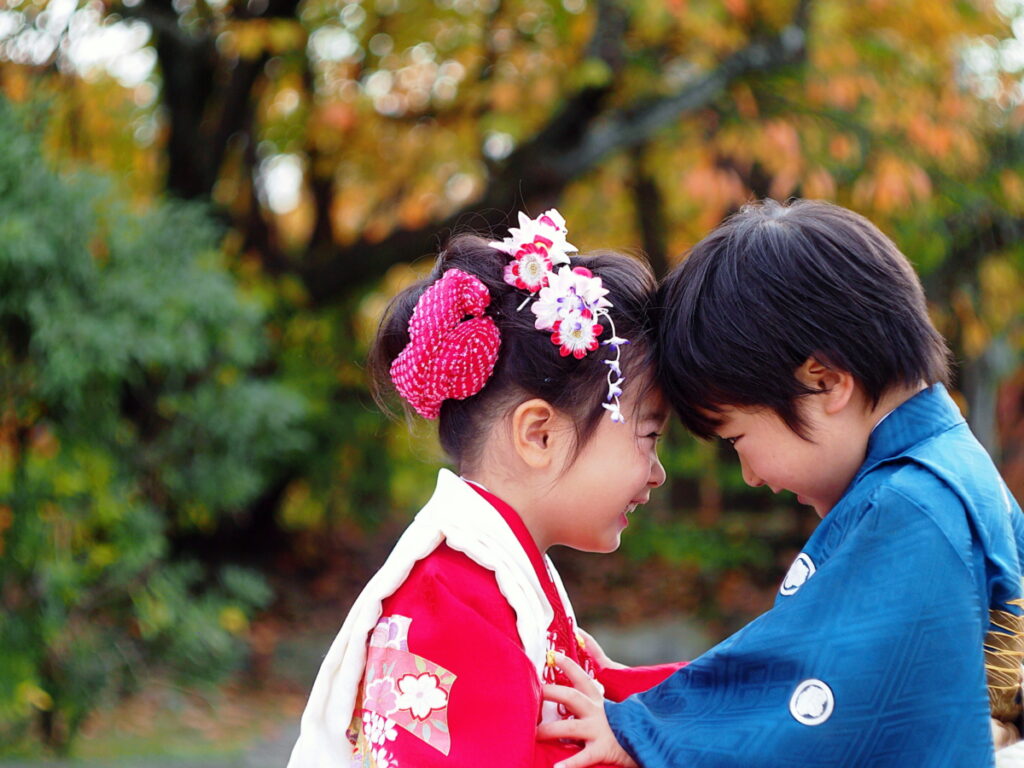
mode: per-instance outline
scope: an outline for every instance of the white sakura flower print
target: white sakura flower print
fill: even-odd
[[[397,762],[393,760],[393,756],[384,748],[382,747],[373,751],[373,764],[375,768],[397,768]]]
[[[366,686],[364,698],[364,708],[383,715],[391,714],[397,707],[397,692],[394,685],[394,681],[390,678],[376,678]]]
[[[392,721],[375,713],[366,712],[363,716],[363,732],[368,742],[379,746],[384,744],[387,741],[394,741],[397,736],[396,726]]]
[[[375,743],[382,746],[387,741],[393,741],[397,738],[396,724],[389,719],[385,717],[381,726],[379,737]]]
[[[398,710],[410,710],[413,717],[422,720],[427,718],[432,710],[440,709],[447,705],[448,695],[440,686],[439,678],[429,673],[418,675],[406,675],[398,680],[398,687],[400,691],[398,698]]]

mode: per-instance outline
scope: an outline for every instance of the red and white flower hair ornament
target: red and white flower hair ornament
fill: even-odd
[[[621,424],[625,421],[620,408],[621,386],[625,380],[621,371],[621,346],[629,341],[617,336],[609,308],[613,306],[605,297],[608,293],[599,278],[583,267],[571,268],[569,254],[578,250],[566,241],[565,219],[554,208],[534,219],[529,219],[523,212],[519,213],[519,227],[510,229],[510,237],[489,245],[512,256],[513,261],[505,267],[504,276],[505,282],[530,293],[521,305],[520,310],[537,294],[531,308],[536,316],[535,327],[539,330],[552,331],[551,339],[562,356],[572,356],[579,360],[603,344],[614,348],[615,357],[604,362],[609,365],[607,379],[608,393],[603,407],[609,411],[613,421]],[[602,342],[597,341],[606,328],[602,323],[607,323],[612,337]],[[560,265],[556,272],[553,265]]]
[[[491,299],[486,286],[476,277],[457,269],[449,269],[420,296],[409,322],[410,341],[393,362],[389,373],[399,394],[424,418],[433,419],[439,415],[441,405],[445,399],[465,399],[479,392],[489,379],[496,363],[500,344],[500,333],[493,319],[483,314]]]
[[[519,227],[509,228],[510,235],[499,242],[491,242],[491,246],[510,255],[514,260],[504,269],[504,282],[534,294],[547,284],[547,277],[555,265],[569,264],[569,254],[577,251],[576,247],[566,241],[567,231],[564,219],[556,209],[551,209],[532,220],[521,211],[518,215]]]

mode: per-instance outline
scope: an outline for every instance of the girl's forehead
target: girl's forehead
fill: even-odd
[[[655,384],[644,387],[642,398],[638,404],[637,412],[640,420],[666,421],[670,414],[670,407],[662,389]]]

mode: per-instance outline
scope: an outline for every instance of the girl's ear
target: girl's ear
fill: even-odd
[[[795,372],[796,378],[807,387],[820,393],[815,399],[819,402],[824,413],[833,414],[840,412],[847,406],[853,397],[856,387],[855,379],[849,372],[828,366],[811,356]]]
[[[532,469],[547,469],[553,466],[557,455],[563,449],[564,435],[563,419],[557,410],[543,399],[533,398],[522,403],[516,407],[511,416],[511,431],[514,448],[521,460]]]

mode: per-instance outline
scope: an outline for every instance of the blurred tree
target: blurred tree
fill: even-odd
[[[304,400],[278,383],[247,373],[266,353],[260,311],[240,294],[216,252],[216,231],[199,207],[179,203],[155,205],[141,212],[130,210],[107,181],[84,173],[66,181],[47,168],[39,151],[41,110],[16,110],[0,98],[0,620],[0,745],[15,750],[33,730],[53,749],[66,752],[88,713],[108,691],[127,688],[148,669],[170,670],[191,680],[217,679],[243,658],[249,614],[267,602],[269,589],[258,574],[231,566],[212,573],[186,558],[169,559],[171,532],[212,526],[218,517],[239,513],[272,481],[289,454],[305,448]]]
[[[317,441],[299,470],[267,493],[250,519],[277,514],[287,527],[342,530],[352,519],[379,519],[416,496],[426,471],[402,460],[420,450],[368,411],[359,366],[374,318],[389,293],[416,275],[415,261],[454,229],[500,227],[517,207],[534,211],[558,203],[582,247],[642,244],[660,270],[744,201],[761,195],[827,198],[863,212],[887,230],[919,266],[943,329],[954,343],[965,410],[987,447],[998,455],[995,391],[1021,363],[1023,154],[1019,137],[1022,112],[1020,4],[1007,0],[865,0],[302,0],[17,0],[0,26],[3,87],[11,94],[53,89],[61,117],[49,141],[58,160],[87,160],[132,173],[128,184],[140,194],[161,186],[186,199],[211,199],[231,229],[225,244],[233,270],[263,299],[274,344],[273,366],[312,403]],[[681,474],[673,499],[702,509],[701,522],[712,525],[723,505],[751,503],[730,460],[683,440],[671,460]],[[140,82],[111,64],[106,70],[129,85],[121,94],[81,50],[115,29],[140,30],[131,56],[151,52],[153,74]]]

